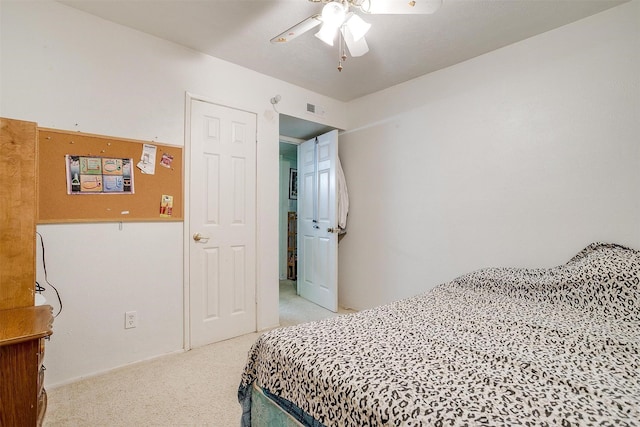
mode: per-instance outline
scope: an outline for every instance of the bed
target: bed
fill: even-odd
[[[467,274],[418,296],[357,313],[269,331],[260,336],[250,350],[237,394],[243,409],[242,426],[282,425],[327,426],[533,425],[605,425],[640,426],[640,252],[620,245],[593,243],[563,265],[547,269],[488,268]]]

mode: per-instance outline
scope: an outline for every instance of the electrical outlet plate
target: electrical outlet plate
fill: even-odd
[[[135,311],[127,311],[129,312],[125,312],[125,329],[136,328],[138,323],[137,318],[137,312]]]

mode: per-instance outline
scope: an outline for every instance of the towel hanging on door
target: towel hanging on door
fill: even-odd
[[[336,175],[337,181],[338,203],[338,226],[340,230],[339,233],[344,233],[346,229],[346,225],[348,212],[349,208],[349,198],[348,191],[344,174],[339,157],[337,157],[337,168]]]

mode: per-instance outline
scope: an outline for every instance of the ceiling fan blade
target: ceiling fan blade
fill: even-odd
[[[342,26],[341,31],[345,42],[351,56],[354,57],[358,57],[366,54],[369,50],[368,46],[364,37],[362,37],[357,40],[355,40],[348,26]]]
[[[271,39],[271,43],[282,43],[290,41],[302,34],[308,31],[321,24],[322,22],[318,13],[306,19],[295,25]]]
[[[413,1],[407,0],[358,0],[357,6],[365,13],[376,14],[431,14],[438,10],[442,4],[442,0],[417,0]]]

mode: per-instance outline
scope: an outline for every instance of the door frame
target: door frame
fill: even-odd
[[[286,245],[287,235],[287,231],[281,227],[286,221],[279,217],[278,251],[279,251],[278,271],[280,271],[282,259],[279,259],[283,251],[285,255],[284,261],[286,270],[286,253],[287,249]],[[297,146],[301,144],[304,140],[287,136],[279,135],[279,147],[281,147],[281,144],[288,144],[296,147],[296,154],[297,152]],[[289,174],[282,175],[282,171],[280,171],[279,178],[279,190],[278,195],[279,201],[283,196],[282,192],[283,188],[283,184],[288,184]],[[279,161],[281,162],[282,151],[279,149]],[[279,274],[279,281],[282,280],[286,280],[286,271],[284,279]],[[279,210],[278,214],[282,215],[283,212],[280,211],[281,204],[279,202]],[[279,163],[279,168],[282,165]],[[282,245],[284,241],[284,248]]]
[[[297,120],[304,122],[310,122],[319,126],[320,128],[315,129],[316,133],[312,136],[306,139],[302,139],[283,134],[281,125],[279,127],[279,143],[284,142],[298,146],[308,140],[316,137],[333,130],[338,131],[338,137],[343,130],[332,125],[328,125],[317,122],[310,118],[304,118],[293,114],[282,112],[281,114],[285,114],[291,118]],[[279,229],[278,240],[278,255],[281,249],[280,244],[283,238]],[[300,294],[296,280],[296,294]],[[280,268],[280,261],[278,258],[278,273]],[[279,182],[279,188],[282,188],[282,182]],[[280,180],[282,180],[282,176],[280,174]],[[337,264],[340,261],[336,261]],[[279,193],[278,197],[280,197]],[[285,235],[286,231],[284,231]]]
[[[183,208],[184,210],[183,235],[183,348],[185,352],[191,349],[191,321],[190,294],[191,290],[190,281],[190,262],[189,251],[191,239],[190,232],[190,211],[191,195],[190,191],[191,165],[191,105],[193,101],[200,101],[253,114],[258,118],[258,113],[246,109],[221,103],[210,98],[194,94],[187,91],[185,94],[185,113],[183,171],[184,171],[184,199]],[[258,330],[258,314],[260,303],[257,286],[258,280],[259,255],[258,246],[258,219],[260,215],[260,206],[256,202],[255,231],[255,241],[256,247],[255,266],[256,276],[255,285],[256,289],[255,298],[256,312],[254,330]],[[257,165],[257,161],[255,165],[256,171],[256,192],[258,182]],[[258,124],[256,123],[256,133]]]

